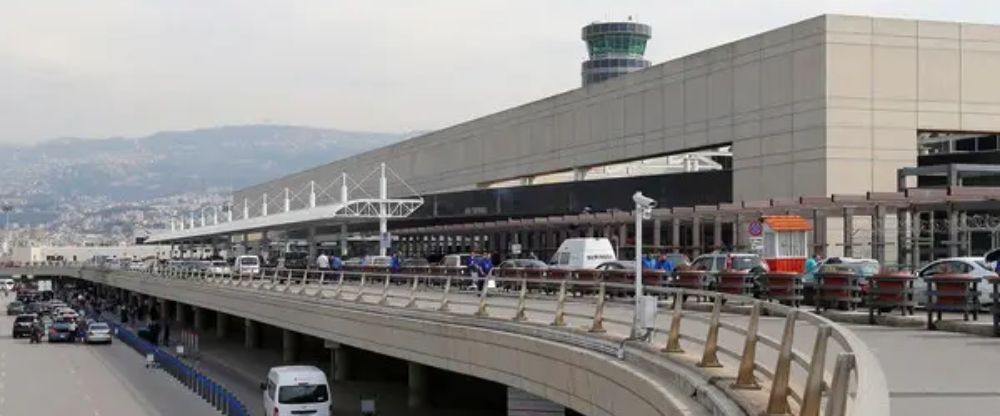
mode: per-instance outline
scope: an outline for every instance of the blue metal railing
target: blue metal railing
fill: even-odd
[[[131,347],[144,356],[148,357],[152,355],[153,363],[175,378],[214,407],[222,414],[228,416],[249,416],[250,414],[243,403],[238,400],[235,395],[203,374],[194,369],[176,357],[144,339],[139,337],[124,326],[113,322],[108,322],[118,339]]]

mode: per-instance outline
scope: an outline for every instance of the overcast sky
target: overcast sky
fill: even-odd
[[[630,16],[654,26],[647,56],[655,63],[827,12],[1000,23],[999,0],[443,0],[50,0],[38,1],[0,0],[0,142],[25,144],[58,137],[140,136],[159,131],[248,123],[277,123],[376,131],[404,131],[437,129],[579,86],[579,64],[586,54],[579,27],[591,21],[621,19]]]

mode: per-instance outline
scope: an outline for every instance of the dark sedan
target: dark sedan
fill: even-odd
[[[67,322],[55,322],[49,327],[48,338],[48,342],[52,343],[55,342],[75,342],[76,334],[71,323]]]
[[[38,316],[31,314],[24,314],[16,317],[13,324],[12,333],[13,338],[18,338],[30,336],[32,329],[36,322]]]

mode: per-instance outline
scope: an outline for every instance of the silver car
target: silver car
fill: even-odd
[[[88,344],[95,343],[103,343],[112,344],[112,339],[111,328],[107,323],[101,322],[94,322],[88,326],[84,336],[84,342]]]
[[[927,264],[918,270],[917,274],[918,278],[914,283],[915,299],[919,304],[925,304],[927,300],[927,283],[921,278],[942,274],[949,274],[954,273],[967,274],[980,279],[977,289],[981,292],[979,297],[981,305],[992,305],[992,287],[986,279],[998,276],[982,257],[955,257],[936,260]]]

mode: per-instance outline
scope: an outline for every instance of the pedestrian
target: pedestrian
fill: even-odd
[[[666,275],[670,275],[673,271],[675,266],[667,257],[665,254],[661,253],[658,260],[656,265],[656,269],[663,270]]]
[[[655,261],[650,254],[646,253],[642,258],[642,268],[645,269],[656,269],[656,263]]]
[[[397,253],[393,253],[389,261],[389,268],[391,273],[398,273],[401,268],[401,261]]]
[[[343,263],[341,257],[336,255],[333,255],[330,261],[330,266],[332,270],[338,271],[342,269],[343,265]]]
[[[329,269],[330,265],[329,257],[322,251],[316,259],[316,267],[321,271]]]
[[[479,254],[473,251],[468,260],[467,267],[472,283],[469,288],[476,290],[482,290],[480,277],[483,276],[482,263]]]

